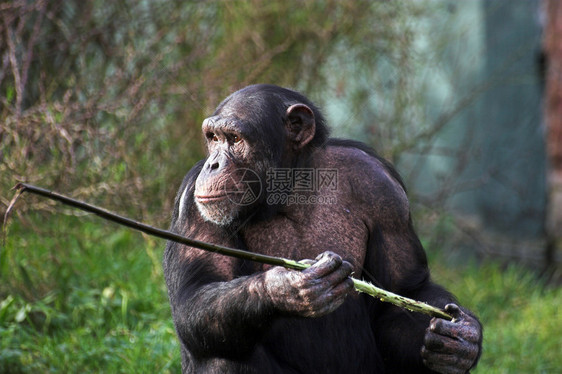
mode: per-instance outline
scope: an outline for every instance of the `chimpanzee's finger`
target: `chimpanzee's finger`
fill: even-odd
[[[331,273],[342,265],[342,260],[340,256],[332,252],[324,252],[316,258],[317,261],[310,267],[302,271],[305,274],[309,274],[315,277],[323,277]]]

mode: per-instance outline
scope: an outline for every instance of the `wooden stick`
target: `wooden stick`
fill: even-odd
[[[216,245],[179,235],[168,230],[164,230],[124,217],[87,203],[38,187],[28,184],[20,183],[13,188],[19,191],[17,196],[24,192],[30,192],[97,215],[102,218],[150,235],[190,246],[196,248],[232,257],[298,270],[304,270],[311,265],[288,259],[260,254],[238,249]],[[362,280],[351,278],[357,291],[366,293],[384,302],[388,302],[411,311],[422,313],[452,321],[452,316],[440,309],[419,301],[413,300],[382,289]],[[10,210],[15,200],[14,198],[8,210]]]

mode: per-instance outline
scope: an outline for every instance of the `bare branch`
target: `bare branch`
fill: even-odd
[[[150,235],[200,249],[232,257],[298,270],[304,270],[311,265],[288,259],[260,254],[238,249],[216,245],[185,237],[167,230],[163,230],[113,213],[106,210],[66,196],[28,184],[21,183],[15,186],[18,194],[12,201],[14,202],[20,194],[27,191],[97,215],[102,218]],[[452,320],[452,316],[440,309],[419,301],[410,299],[379,288],[367,282],[351,278],[357,291],[366,293],[384,302],[388,302],[411,311],[427,314],[431,316]]]

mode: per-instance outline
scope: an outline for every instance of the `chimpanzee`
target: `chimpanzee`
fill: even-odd
[[[482,329],[478,319],[469,311],[456,305],[453,295],[431,281],[424,249],[413,229],[406,192],[400,177],[390,164],[360,142],[331,138],[320,110],[300,93],[273,85],[259,85],[244,88],[228,96],[203,123],[202,130],[206,139],[207,157],[195,165],[185,177],[177,194],[171,228],[177,233],[200,240],[259,253],[294,259],[306,259],[312,266],[301,272],[218,255],[171,242],[167,244],[163,263],[173,318],[181,346],[182,372],[190,373],[465,373],[477,363],[481,351]],[[441,307],[455,317],[453,322],[407,311],[354,291],[350,275],[364,279],[393,292]]]

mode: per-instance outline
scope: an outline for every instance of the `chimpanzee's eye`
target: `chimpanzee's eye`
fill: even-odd
[[[206,136],[209,141],[218,142],[219,140],[218,136],[215,134],[211,132],[207,132],[206,135]]]

